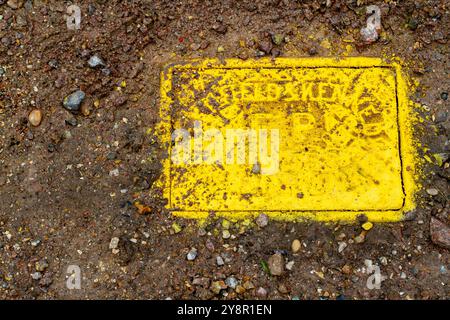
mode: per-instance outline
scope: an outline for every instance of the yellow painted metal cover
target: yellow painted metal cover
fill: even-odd
[[[231,59],[225,61],[205,60],[167,66],[162,73],[161,94],[161,126],[162,140],[168,151],[161,183],[168,201],[168,208],[178,215],[202,219],[211,213],[239,219],[263,212],[276,219],[311,218],[321,220],[351,220],[363,212],[373,221],[399,221],[405,212],[414,208],[414,162],[406,87],[399,66],[371,58],[349,58],[341,60],[308,58],[302,59],[253,60],[245,61]]]

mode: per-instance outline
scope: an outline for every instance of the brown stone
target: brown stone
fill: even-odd
[[[435,218],[431,218],[430,225],[430,230],[431,238],[432,242],[439,246],[449,249],[450,249],[450,227],[445,224],[439,220]]]

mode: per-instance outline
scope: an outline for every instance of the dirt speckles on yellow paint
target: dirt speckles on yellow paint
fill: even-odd
[[[288,220],[308,218],[324,221],[337,220],[352,220],[360,214],[366,214],[371,221],[400,221],[405,213],[415,208],[414,195],[417,188],[416,155],[412,137],[413,116],[412,107],[408,100],[408,87],[398,63],[387,63],[375,58],[347,58],[339,60],[328,58],[314,58],[292,59],[287,58],[272,60],[227,60],[223,63],[215,60],[203,60],[169,66],[162,72],[160,122],[159,131],[169,154],[163,164],[163,176],[159,182],[169,203],[168,208],[176,215],[193,218],[206,218],[211,212],[232,220],[249,218],[263,212],[275,219]]]

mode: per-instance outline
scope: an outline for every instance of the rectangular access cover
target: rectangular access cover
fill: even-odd
[[[404,97],[399,95],[399,68],[372,58],[351,58],[339,61],[323,59],[289,59],[246,61],[228,60],[223,63],[213,60],[169,65],[162,74],[161,128],[169,151],[164,166],[165,194],[169,201],[168,208],[183,216],[201,218],[212,212],[236,219],[263,212],[275,218],[286,219],[305,217],[326,220],[353,219],[357,214],[365,213],[373,220],[398,220],[410,200],[404,186],[407,163],[402,162],[402,136],[406,139],[408,135],[401,133],[402,112],[405,107]]]

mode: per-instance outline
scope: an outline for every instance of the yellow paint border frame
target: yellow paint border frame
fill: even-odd
[[[340,59],[317,57],[313,58],[283,58],[271,59],[267,58],[255,60],[227,59],[223,60],[215,59],[194,59],[183,62],[168,63],[161,72],[160,95],[160,121],[156,129],[160,136],[161,145],[165,150],[169,150],[171,139],[170,112],[173,101],[170,95],[172,88],[172,74],[175,69],[195,69],[220,68],[224,69],[241,68],[263,68],[342,67],[354,68],[365,67],[388,67],[393,69],[396,75],[396,81],[398,116],[398,124],[400,153],[402,164],[402,175],[405,200],[403,207],[399,210],[383,211],[277,211],[264,212],[272,219],[284,221],[294,221],[313,220],[326,222],[331,221],[354,221],[359,215],[364,214],[373,222],[397,222],[404,219],[405,214],[415,209],[416,205],[415,195],[419,187],[417,169],[417,153],[414,142],[413,133],[414,118],[416,119],[408,94],[409,83],[402,70],[400,63],[396,62],[387,62],[379,58],[367,57],[349,57]],[[162,162],[163,168],[161,176],[155,186],[162,189],[163,197],[170,199],[170,181],[166,178],[170,176],[170,160],[166,153]],[[224,218],[234,221],[252,218],[265,211],[247,211],[239,212],[215,211],[215,216]],[[168,208],[174,216],[185,218],[206,219],[211,215],[207,212],[189,211],[175,211]]]

